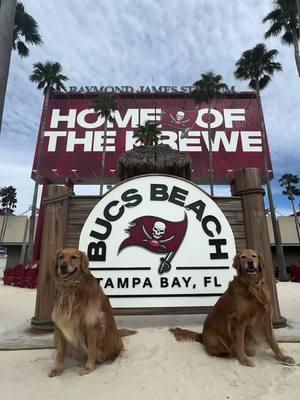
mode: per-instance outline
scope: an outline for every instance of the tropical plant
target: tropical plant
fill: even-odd
[[[34,235],[35,221],[37,209],[37,201],[38,189],[41,178],[40,173],[40,166],[42,154],[42,150],[44,145],[44,134],[46,123],[46,117],[50,95],[53,90],[61,91],[62,90],[67,91],[63,83],[69,78],[62,74],[62,67],[60,63],[48,61],[44,64],[40,62],[33,64],[33,72],[29,77],[30,81],[37,83],[37,89],[43,89],[44,99],[43,114],[43,118],[41,122],[40,133],[40,139],[37,153],[36,166],[35,186],[34,189],[29,228],[29,237],[28,241],[29,243],[27,255],[27,259],[31,261],[33,254],[33,247]]]
[[[262,151],[263,152],[264,170],[264,174],[267,187],[268,197],[273,230],[276,244],[276,252],[279,274],[279,279],[286,282],[288,279],[282,245],[278,226],[275,213],[275,210],[270,182],[269,176],[267,152],[266,151],[266,133],[263,118],[263,113],[260,92],[262,90],[271,82],[271,78],[275,72],[281,71],[282,67],[280,63],[275,61],[278,51],[274,49],[268,51],[264,43],[259,43],[254,48],[244,51],[242,55],[235,65],[237,67],[234,73],[235,77],[240,80],[248,80],[249,82],[248,86],[255,91],[261,116]]]
[[[32,73],[29,78],[33,82],[37,83],[37,89],[44,89],[43,93],[46,95],[48,89],[50,93],[53,89],[60,92],[62,90],[67,91],[63,83],[63,82],[69,79],[66,76],[62,74],[62,67],[60,63],[56,62],[51,62],[49,61],[44,64],[40,62],[33,64],[34,68]]]
[[[265,38],[269,38],[273,36],[278,36],[282,34],[281,38],[281,42],[286,45],[293,45],[294,49],[295,60],[298,72],[300,78],[300,65],[299,42],[299,16],[297,11],[297,7],[296,0],[273,0],[274,9],[270,13],[263,18],[263,22],[270,22],[271,24],[270,28],[265,34]]]
[[[138,127],[135,131],[132,138],[136,139],[135,143],[140,143],[145,146],[148,146],[157,145],[157,144],[159,140],[159,136],[161,135],[161,131],[156,123],[152,121],[146,121],[144,125],[138,125]]]
[[[2,187],[0,190],[1,203],[2,207],[4,210],[4,217],[0,233],[0,242],[1,244],[4,240],[6,229],[7,228],[8,216],[12,214],[14,209],[16,208],[17,200],[16,194],[16,190],[13,186],[9,186],[7,187]]]
[[[294,202],[295,198],[295,196],[300,196],[300,190],[296,185],[300,183],[299,176],[288,173],[286,173],[282,175],[283,176],[279,179],[280,185],[280,186],[286,189],[282,191],[282,194],[287,196],[290,201],[291,201],[295,223],[299,244],[300,244],[300,223],[298,219],[296,210]]]
[[[100,174],[101,185],[100,186],[100,196],[104,195],[103,194],[103,187],[104,187],[103,183],[105,168],[106,151],[107,135],[107,127],[108,121],[112,121],[114,118],[114,113],[118,107],[117,102],[117,98],[115,95],[104,93],[99,93],[96,98],[92,102],[92,106],[96,114],[104,119],[104,129],[103,148],[101,161]]]
[[[15,19],[15,24],[13,34],[13,49],[17,50],[19,55],[22,57],[27,57],[29,54],[29,49],[26,44],[36,45],[40,45],[43,43],[39,31],[38,25],[34,18],[29,14],[25,10],[24,6],[21,2],[17,2],[16,8]]]
[[[229,87],[223,82],[223,78],[221,75],[217,75],[212,72],[208,72],[200,75],[202,77],[193,84],[195,88],[192,92],[192,96],[197,103],[203,102],[207,105],[208,109],[208,133],[209,155],[209,176],[210,192],[211,196],[214,196],[213,175],[213,166],[211,128],[211,115],[212,101],[215,99],[220,97]]]
[[[1,30],[0,39],[0,134],[1,132],[3,111],[6,91],[9,69],[11,57],[12,47],[13,33],[15,17],[16,9],[16,0],[5,0],[1,2],[0,17],[0,32]]]
[[[6,187],[2,187],[0,190],[1,204],[3,209],[7,209],[9,213],[12,213],[13,211],[16,207],[17,201],[16,194],[16,190],[14,187],[10,186]]]

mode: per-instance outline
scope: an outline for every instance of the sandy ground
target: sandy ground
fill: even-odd
[[[0,351],[0,388],[1,398],[6,400],[69,399],[144,400],[181,400],[198,399],[213,400],[226,399],[253,400],[300,399],[300,367],[285,367],[275,360],[270,350],[258,352],[255,360],[256,368],[249,368],[242,366],[234,359],[221,359],[208,356],[200,345],[195,343],[177,343],[168,333],[168,326],[151,328],[151,318],[145,317],[145,328],[140,329],[137,335],[125,339],[126,350],[115,362],[100,366],[90,375],[80,377],[78,374],[80,369],[79,363],[74,360],[67,360],[65,371],[61,377],[51,379],[47,377],[54,355],[54,350]],[[34,311],[35,297],[35,290],[17,288],[0,285],[0,333],[32,317]],[[292,283],[277,284],[282,314],[290,321],[300,320],[300,284]],[[280,346],[300,363],[300,343],[285,343]]]

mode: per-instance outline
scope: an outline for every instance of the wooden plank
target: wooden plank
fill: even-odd
[[[48,190],[48,198],[44,200],[46,201],[45,213],[45,218],[43,226],[43,232],[42,243],[38,281],[35,314],[31,321],[32,325],[40,329],[47,329],[52,326],[51,317],[54,295],[54,279],[52,271],[50,269],[54,267],[55,255],[57,250],[66,246],[67,228],[68,206],[69,199],[68,194],[68,190],[66,187],[57,185],[49,185]]]

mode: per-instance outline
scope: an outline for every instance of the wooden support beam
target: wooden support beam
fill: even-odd
[[[55,254],[57,250],[65,247],[68,211],[69,197],[72,193],[65,186],[49,185],[48,190],[48,196],[44,201],[46,206],[43,230],[40,264],[38,280],[35,314],[31,321],[32,327],[42,330],[53,330],[53,325],[51,318],[54,295],[54,281],[53,276],[49,270],[54,267]]]
[[[270,291],[273,307],[273,324],[275,328],[286,326],[286,319],[280,315],[280,311],[277,292],[269,238],[263,198],[265,193],[262,187],[260,173],[258,168],[247,168],[237,170],[234,195],[241,196],[244,218],[246,237],[246,243],[248,248],[259,251],[263,256],[265,263],[265,267],[264,271],[265,275],[265,281]]]

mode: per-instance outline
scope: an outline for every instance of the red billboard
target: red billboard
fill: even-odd
[[[208,109],[205,103],[196,104],[189,94],[144,94],[146,93],[118,94],[118,110],[113,114],[114,120],[108,123],[107,134],[106,157],[104,178],[106,183],[113,183],[117,181],[117,165],[118,157],[135,146],[134,132],[139,124],[143,125],[147,120],[156,122],[162,131],[161,142],[189,155],[192,160],[193,180],[198,183],[208,183],[208,150],[209,146],[208,131]],[[96,115],[92,107],[92,100],[97,94],[69,94],[55,93],[49,101],[45,118],[44,141],[40,159],[40,176],[54,183],[64,183],[66,178],[76,183],[99,183],[101,159],[103,153],[104,119]],[[237,168],[258,167],[263,171],[261,124],[262,118],[255,95],[251,92],[225,94],[224,98],[213,101],[211,108],[211,129],[214,178],[216,183],[229,183],[233,178]],[[37,162],[37,149],[36,152],[32,175],[34,179]],[[268,150],[269,170],[271,171],[271,162]],[[42,138],[39,131],[39,140]]]

